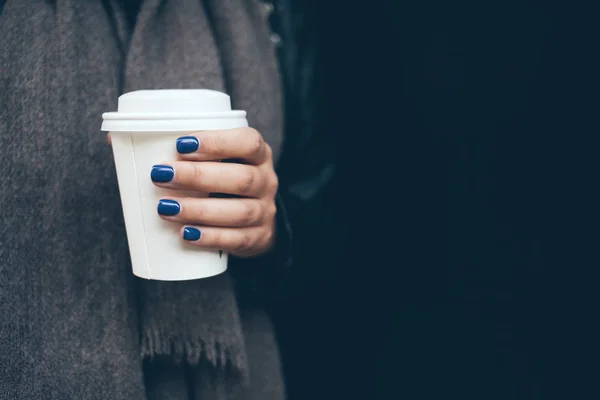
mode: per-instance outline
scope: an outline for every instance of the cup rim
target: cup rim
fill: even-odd
[[[196,113],[176,113],[172,112],[154,113],[134,113],[112,112],[107,112],[102,114],[103,120],[161,120],[165,119],[170,120],[205,119],[224,118],[235,118],[246,117],[246,111],[242,110],[231,110],[227,111],[202,112]]]

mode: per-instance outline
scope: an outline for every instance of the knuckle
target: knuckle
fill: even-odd
[[[273,230],[268,230],[263,236],[264,244],[265,246],[273,242],[274,238],[274,234]]]
[[[256,207],[250,204],[246,204],[242,207],[244,208],[242,212],[241,220],[240,222],[245,225],[249,225],[253,223],[256,219],[257,213]]]
[[[219,134],[215,136],[215,153],[219,155],[225,154],[226,140],[225,136]]]
[[[217,132],[209,136],[204,139],[202,145],[204,150],[211,154],[218,156],[223,153],[224,139],[222,135]]]
[[[199,163],[191,163],[192,167],[192,173],[190,178],[191,178],[193,182],[195,182],[199,180],[202,173],[201,170],[201,164]]]
[[[250,149],[249,149],[252,154],[255,154],[261,151],[264,144],[264,140],[262,136],[257,130],[253,128],[249,128],[250,130],[249,135],[250,133],[250,140],[249,138],[250,145]]]
[[[224,243],[223,244],[223,239],[222,235],[219,230],[215,230],[215,231],[211,233],[211,245],[217,247],[223,247]]]
[[[195,220],[200,221],[203,217],[205,213],[206,208],[204,204],[201,202],[197,204],[196,204],[193,209],[192,216]]]
[[[269,159],[272,159],[273,153],[272,147],[267,143],[264,144],[266,153]]]
[[[266,213],[266,217],[270,220],[274,219],[277,213],[277,208],[275,204],[273,202],[268,208]]]
[[[279,180],[277,175],[275,174],[273,174],[271,178],[269,180],[269,189],[273,192],[277,192],[279,187]]]
[[[238,184],[238,189],[241,194],[247,194],[252,188],[255,179],[254,174],[250,173],[248,173],[244,175],[241,175]]]
[[[250,234],[245,233],[242,237],[240,242],[236,250],[239,251],[246,251],[250,250],[253,246],[253,240]]]

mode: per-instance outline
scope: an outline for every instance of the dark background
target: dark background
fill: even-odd
[[[598,266],[598,140],[598,31],[597,12],[577,2],[529,1],[476,2],[431,0],[413,1],[304,1],[320,37],[318,76],[320,124],[333,137],[338,158],[337,174],[322,203],[328,214],[330,231],[315,232],[316,251],[324,254],[319,264],[304,265],[279,308],[277,322],[290,399],[584,399],[599,398],[593,389],[597,373]]]
[[[333,252],[301,282],[285,304],[289,315],[279,323],[291,399],[363,398],[368,399],[513,399],[590,398],[594,360],[590,345],[597,301],[594,270],[599,264],[595,255],[597,226],[592,216],[599,169],[593,138],[597,133],[597,30],[592,11],[564,2],[450,2],[428,1],[321,2],[314,6],[321,39],[320,70],[322,121],[335,136],[339,167],[330,196],[335,224]]]

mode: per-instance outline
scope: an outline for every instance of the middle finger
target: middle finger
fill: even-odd
[[[194,162],[179,161],[170,163],[152,166],[151,178],[155,185],[166,188],[214,193],[220,193],[238,195],[248,197],[260,197],[265,186],[265,179],[259,168],[254,166],[235,163],[211,162]]]

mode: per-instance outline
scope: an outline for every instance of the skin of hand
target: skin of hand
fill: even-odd
[[[274,245],[276,230],[275,218],[276,212],[275,198],[278,188],[278,179],[274,169],[272,151],[259,132],[250,127],[225,130],[202,131],[178,138],[175,144],[179,160],[155,165],[150,172],[153,183],[159,187],[173,190],[173,195],[161,198],[157,207],[158,215],[165,220],[182,225],[180,233],[183,240],[192,245],[207,249],[222,250],[239,257],[254,257],[268,252]],[[207,193],[234,196],[225,198],[205,197]],[[226,162],[220,160],[236,160]]]

